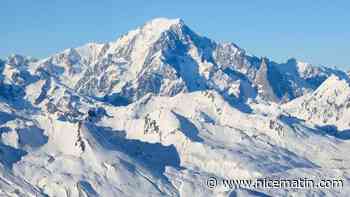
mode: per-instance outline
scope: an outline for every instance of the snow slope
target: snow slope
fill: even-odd
[[[317,89],[311,94],[306,95],[290,103],[286,104],[286,108],[290,110],[296,116],[323,127],[334,127],[339,130],[346,130],[350,128],[350,87],[349,78],[340,78],[336,76],[331,76]]]

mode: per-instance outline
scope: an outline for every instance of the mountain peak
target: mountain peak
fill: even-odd
[[[314,93],[317,94],[318,92],[322,92],[326,90],[332,91],[335,89],[347,89],[350,87],[349,80],[350,79],[339,77],[341,76],[337,76],[333,74],[329,77],[328,77]]]
[[[155,18],[147,22],[140,28],[138,29],[144,34],[148,34],[158,36],[164,32],[169,31],[171,28],[176,27],[181,27],[185,24],[184,23],[180,18],[173,19],[165,18]]]
[[[159,37],[162,33],[170,30],[171,28],[176,27],[181,27],[185,24],[184,23],[181,19],[177,18],[178,19],[159,18],[156,18],[147,22],[140,28],[139,29],[143,35],[152,35],[156,37]]]
[[[172,19],[161,17],[157,18],[155,18],[147,22],[144,26],[144,28],[155,28],[165,30],[169,29],[171,26],[176,25],[183,25],[184,23],[182,19],[178,18]]]
[[[159,18],[155,18],[147,22],[142,26],[141,26],[134,30],[132,30],[128,32],[122,36],[116,41],[111,43],[112,47],[111,46],[111,51],[114,51],[117,46],[122,45],[127,45],[128,43],[135,42],[138,37],[137,41],[142,41],[142,46],[150,46],[150,45],[158,40],[164,32],[168,31],[173,27],[181,27],[185,24],[184,23],[181,19],[177,18],[178,19],[172,19],[161,17]]]
[[[18,65],[16,66],[26,64],[28,62],[32,62],[36,61],[36,59],[31,57],[25,56],[18,54],[11,54],[7,59],[7,63],[11,65]]]

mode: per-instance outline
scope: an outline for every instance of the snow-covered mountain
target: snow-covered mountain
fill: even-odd
[[[59,79],[60,82],[84,95],[92,96],[115,105],[123,105],[134,101],[149,93],[167,96],[173,96],[181,92],[189,92],[208,89],[214,89],[229,98],[238,99],[256,98],[258,96],[277,102],[289,100],[302,95],[315,89],[331,74],[346,74],[339,71],[317,67],[291,59],[287,63],[281,64],[246,54],[244,50],[232,43],[218,43],[195,33],[179,19],[170,20],[162,18],[158,18],[151,21],[113,42],[102,44],[91,43],[81,47],[69,49],[40,61],[36,65],[37,69],[42,69]],[[270,87],[266,89],[260,89],[257,78],[265,78]]]
[[[345,72],[327,67],[318,67],[292,59],[280,63],[250,55],[233,43],[219,43],[197,34],[180,19],[157,18],[111,42],[102,44],[90,43],[80,47],[68,49],[41,60],[15,54],[0,62],[0,195],[6,196],[194,196],[346,196],[350,192],[349,181],[349,143],[350,91],[349,78]],[[242,179],[275,178],[291,179],[302,178],[317,179],[344,179],[344,188],[314,189],[299,189],[229,188],[219,184],[217,188],[208,188],[205,183],[210,176],[220,179]]]
[[[303,119],[318,125],[322,127],[326,127],[330,128],[331,126],[337,130],[346,130],[350,128],[350,82],[349,78],[340,78],[336,76],[331,76],[317,89],[313,93],[306,95],[291,102],[286,104],[286,108],[290,110],[294,115],[299,117]]]

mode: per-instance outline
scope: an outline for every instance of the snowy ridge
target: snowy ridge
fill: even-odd
[[[304,96],[296,101],[286,105],[295,115],[309,121],[322,126],[334,127],[335,131],[340,130],[340,131],[345,130],[344,131],[350,128],[350,123],[349,119],[350,115],[350,84],[348,78],[340,78],[336,76],[331,76],[316,90],[312,94]]]
[[[64,84],[88,96],[96,96],[115,105],[120,105],[132,102],[149,93],[172,96],[181,92],[192,91],[203,89],[215,89],[230,100],[243,100],[260,98],[275,102],[285,102],[300,96],[317,88],[330,74],[345,75],[340,71],[320,68],[291,59],[287,63],[279,64],[267,59],[267,66],[264,78],[272,85],[269,89],[258,90],[258,85],[256,81],[257,73],[263,62],[263,58],[247,55],[245,51],[232,43],[218,43],[195,33],[180,19],[173,19],[159,18],[153,20],[121,37],[114,42],[103,44],[97,44],[91,43],[75,49],[68,49],[35,65],[40,68],[46,70],[57,78]],[[267,94],[276,95],[272,97],[263,96]]]
[[[0,196],[61,196],[65,197],[86,196],[247,196],[347,196],[350,191],[349,183],[350,147],[350,87],[349,78],[345,72],[325,67],[317,67],[292,59],[282,63],[250,55],[233,43],[218,43],[194,32],[180,19],[157,18],[112,42],[99,44],[90,43],[80,47],[68,49],[42,60],[16,55],[0,62]],[[344,180],[344,188],[314,189],[273,189],[256,188],[246,189],[228,188],[221,185],[210,190],[204,183],[210,177],[233,179],[254,179],[258,178],[295,179],[307,177],[316,180],[320,178]]]

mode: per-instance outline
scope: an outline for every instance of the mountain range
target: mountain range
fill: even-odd
[[[5,60],[0,60],[0,195],[7,196],[188,196],[345,196],[350,192],[349,182],[350,148],[350,83],[349,74],[341,70],[324,66],[315,66],[292,58],[283,63],[278,63],[266,57],[259,57],[249,54],[234,43],[219,43],[196,33],[180,19],[157,18],[109,43],[89,43],[80,47],[68,49],[43,59],[37,59],[20,55],[12,55]],[[338,179],[344,180],[344,188],[317,189],[313,188],[304,189],[228,188],[221,185],[210,189],[205,183],[210,176],[220,179],[244,179],[275,178],[294,179],[299,177]]]

